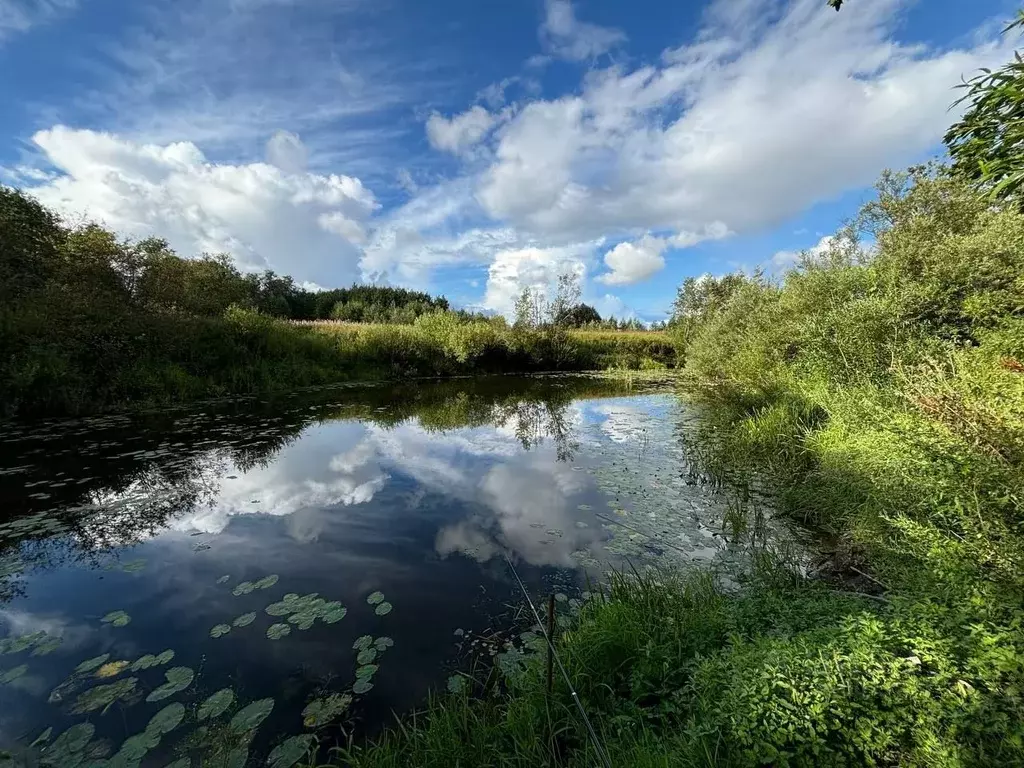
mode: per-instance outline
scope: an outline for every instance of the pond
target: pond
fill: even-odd
[[[531,627],[516,575],[537,601],[556,593],[560,611],[572,610],[607,569],[671,563],[700,564],[727,572],[744,558],[750,534],[729,523],[729,501],[688,472],[685,437],[697,418],[667,387],[596,377],[514,377],[327,389],[265,400],[245,400],[86,419],[7,425],[0,433],[0,745],[13,765],[263,765],[290,766],[315,739],[321,748],[371,735],[475,663],[514,662],[520,631]]]

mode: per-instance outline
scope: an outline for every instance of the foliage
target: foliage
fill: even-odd
[[[314,294],[299,290],[291,279],[270,273],[241,275],[226,256],[181,259],[162,240],[124,241],[96,225],[66,228],[42,205],[18,191],[0,187],[0,402],[0,416],[88,412],[126,403],[157,403],[276,390],[341,381],[554,369],[574,370],[643,363],[631,351],[622,357],[614,340],[580,345],[560,326],[511,330],[504,319],[447,311],[447,301],[420,293],[379,286],[360,286]],[[393,323],[289,322],[284,318],[326,317],[332,313],[364,320],[387,318]],[[574,295],[567,285],[566,302]]]
[[[1024,185],[1024,61],[1019,52],[1015,52],[1014,60],[995,71],[986,68],[960,86],[967,91],[956,104],[968,103],[968,107],[962,118],[947,130],[945,141],[952,159],[954,170],[972,181],[978,188],[994,199],[1015,201],[1019,206]],[[1004,33],[1024,26],[1024,11],[1020,11],[1016,20],[1007,27]]]

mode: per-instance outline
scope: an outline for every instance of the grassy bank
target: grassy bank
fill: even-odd
[[[293,390],[298,387],[337,382],[490,373],[658,367],[675,363],[674,343],[664,335],[623,332],[576,332],[549,322],[538,328],[511,328],[504,320],[446,311],[444,301],[425,302],[425,295],[387,288],[355,288],[313,295],[297,290],[289,277],[241,275],[225,257],[180,258],[161,241],[128,242],[95,225],[69,228],[35,200],[0,185],[0,416],[78,414],[124,405],[170,403],[226,395]],[[332,302],[348,311],[375,316],[408,315],[409,324],[290,323],[288,312],[321,313]],[[320,309],[305,306],[325,299]]]
[[[822,537],[822,560],[810,579],[768,556],[740,594],[725,594],[702,575],[617,580],[605,598],[586,604],[558,649],[614,765],[898,765],[921,766],[1024,765],[1024,298],[1024,218],[1014,206],[995,207],[943,172],[922,170],[883,179],[877,200],[821,254],[805,256],[781,281],[741,275],[701,281],[681,292],[676,332],[685,349],[690,394],[706,412],[705,427],[691,451],[708,473],[736,481],[755,471],[776,486],[779,507]],[[599,762],[564,685],[549,700],[541,659],[519,674],[478,692],[437,699],[416,721],[345,757],[353,765],[595,765]]]

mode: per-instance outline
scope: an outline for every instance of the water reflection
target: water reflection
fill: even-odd
[[[262,755],[282,737],[302,731],[302,708],[317,694],[354,692],[358,695],[344,721],[362,735],[421,701],[458,660],[455,630],[469,634],[502,625],[518,595],[503,558],[510,555],[530,589],[572,591],[607,566],[641,558],[728,559],[735,550],[721,535],[721,510],[680,479],[681,446],[674,432],[684,410],[673,396],[642,393],[601,378],[535,377],[321,390],[272,400],[222,403],[197,408],[8,427],[0,434],[0,621],[7,641],[38,632],[55,646],[37,657],[33,646],[0,657],[0,677],[22,663],[27,667],[0,689],[0,747],[30,739],[49,724],[57,731],[82,720],[69,711],[77,693],[53,696],[81,660],[104,654],[128,662],[173,649],[175,664],[196,671],[196,682],[178,697],[192,708],[217,689],[231,685],[241,702],[273,697],[277,704],[249,748]],[[98,736],[115,746],[142,729],[157,707],[140,697],[117,705],[121,716],[93,716]],[[363,635],[395,641],[368,664],[356,641]],[[147,694],[164,682],[165,667],[133,673],[141,690]],[[182,744],[165,739],[146,756],[158,765],[181,753]],[[311,601],[312,617],[282,613],[274,607],[295,599]],[[366,598],[379,590],[394,610],[381,613]],[[122,628],[101,619],[115,609],[131,618]],[[265,589],[252,587],[270,574],[278,578]],[[372,688],[357,675],[372,666]]]

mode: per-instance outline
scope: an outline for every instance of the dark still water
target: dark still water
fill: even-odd
[[[8,426],[0,432],[0,742],[16,765],[262,765],[275,746],[272,765],[290,765],[315,735],[323,747],[372,734],[481,657],[488,662],[528,625],[506,554],[536,597],[557,591],[561,607],[572,604],[605,569],[631,562],[700,562],[727,567],[741,557],[740,536],[729,536],[724,503],[687,479],[682,434],[693,419],[672,393],[594,378],[534,377],[321,390],[268,401],[250,401],[132,415]]]

